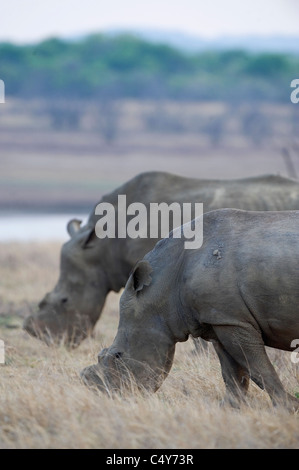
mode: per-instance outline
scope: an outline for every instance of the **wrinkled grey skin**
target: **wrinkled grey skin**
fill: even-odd
[[[120,320],[117,334],[111,347],[100,353],[97,364],[83,370],[81,375],[85,384],[108,390],[119,390],[126,377],[124,372],[127,368],[140,386],[155,391],[161,384],[171,368],[176,343],[186,341],[189,335],[203,338],[213,343],[221,364],[223,378],[226,385],[226,400],[234,406],[246,392],[250,378],[260,387],[266,390],[274,404],[282,404],[293,410],[299,409],[299,400],[286,393],[265,351],[265,346],[291,351],[291,341],[299,337],[299,211],[273,212],[253,212],[225,209],[204,214],[203,246],[196,250],[186,250],[183,245],[184,239],[170,238],[158,242],[154,249],[138,262],[128,280],[120,302]]]
[[[81,227],[79,221],[74,220],[69,222],[68,229],[71,239],[62,246],[59,280],[53,290],[45,296],[39,305],[39,311],[25,320],[24,329],[31,334],[49,343],[64,341],[67,345],[76,346],[91,333],[101,314],[107,294],[111,290],[117,292],[124,286],[135,263],[153,248],[158,239],[153,238],[141,239],[98,239],[95,234],[95,225],[99,217],[95,215],[93,210],[86,225]],[[224,207],[233,207],[250,210],[270,210],[299,209],[299,184],[295,181],[277,176],[266,176],[236,180],[205,180],[191,179],[160,172],[148,172],[137,176],[103,198],[100,202],[110,202],[117,208],[117,196],[124,193],[127,197],[127,206],[133,202],[142,202],[148,207],[150,202],[194,202],[203,202],[204,212]]]

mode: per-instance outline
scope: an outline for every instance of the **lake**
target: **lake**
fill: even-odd
[[[66,230],[66,226],[69,220],[76,218],[86,223],[88,215],[84,214],[18,214],[0,213],[0,242],[17,241],[38,241],[55,240],[64,242],[70,238]]]

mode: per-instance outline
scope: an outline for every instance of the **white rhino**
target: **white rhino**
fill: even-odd
[[[93,209],[86,225],[81,226],[79,221],[74,220],[69,222],[68,229],[71,239],[62,246],[59,279],[54,289],[43,298],[39,305],[39,311],[25,320],[24,327],[27,332],[47,342],[63,341],[72,346],[77,345],[91,333],[101,314],[107,294],[112,290],[117,292],[124,287],[131,270],[136,262],[152,249],[159,238],[132,238],[98,239],[95,233],[95,226],[99,218]],[[143,203],[147,208],[151,202],[188,203],[202,202],[204,212],[220,208],[231,207],[248,210],[276,210],[299,209],[299,182],[278,176],[265,176],[233,180],[204,180],[187,178],[161,172],[150,172],[138,175],[111,193],[103,197],[100,202],[108,202],[114,205],[117,213],[118,195],[126,195],[128,205],[137,201]]]
[[[293,410],[299,410],[299,400],[285,391],[278,376],[267,355],[265,346],[290,351],[293,340],[299,338],[299,211],[265,212],[253,212],[230,209],[222,209],[203,214],[203,246],[195,250],[184,249],[184,238],[174,238],[173,234],[157,243],[155,248],[138,261],[128,280],[120,301],[120,318],[117,334],[111,347],[102,351],[98,357],[98,363],[83,370],[81,375],[85,383],[103,390],[118,390],[124,387],[130,373],[139,386],[155,391],[159,388],[172,366],[176,343],[186,341],[190,335],[195,338],[199,337],[212,342],[219,357],[227,393],[226,398],[233,406],[246,393],[250,377],[259,387],[266,390],[274,404],[282,404]]]

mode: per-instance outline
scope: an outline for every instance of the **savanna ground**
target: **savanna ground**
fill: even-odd
[[[79,373],[85,366],[95,363],[99,350],[111,344],[117,328],[119,294],[109,294],[101,319],[96,326],[94,337],[84,341],[76,350],[67,351],[63,346],[51,349],[21,330],[23,318],[34,311],[44,294],[52,289],[58,277],[60,243],[48,242],[40,243],[0,243],[0,339],[5,341],[6,363],[0,367],[0,448],[167,448],[299,448],[299,417],[279,408],[273,409],[267,394],[251,383],[247,403],[238,410],[219,406],[225,392],[219,362],[212,347],[200,354],[195,354],[192,340],[177,345],[175,360],[169,376],[156,394],[146,396],[136,393],[131,396],[111,398],[89,390],[80,382]],[[92,110],[85,111],[79,127],[73,128],[61,121],[55,123],[55,113],[44,113],[45,104],[8,101],[0,109],[0,145],[1,151],[0,206],[3,211],[43,210],[90,210],[102,195],[138,173],[147,170],[162,170],[199,178],[236,178],[268,173],[287,175],[298,171],[298,141],[295,132],[294,107],[270,105],[255,110],[247,106],[234,109],[220,103],[201,104],[167,103],[126,103],[102,110],[104,121],[93,119]],[[267,350],[286,389],[293,395],[299,393],[299,368],[290,361],[290,353]],[[0,219],[0,231],[6,228]],[[287,147],[288,155],[281,153]]]
[[[60,243],[9,243],[0,245],[0,313],[0,338],[4,340],[6,356],[5,365],[0,365],[0,448],[96,448],[133,449],[253,448],[299,448],[299,417],[280,408],[273,408],[267,395],[251,382],[247,403],[238,410],[219,406],[224,392],[219,363],[211,346],[203,353],[195,353],[192,340],[177,345],[175,360],[169,376],[155,395],[143,395],[136,393],[130,396],[112,398],[89,390],[80,382],[79,373],[82,368],[95,362],[99,350],[112,343],[118,323],[118,306],[119,294],[110,294],[101,318],[96,327],[94,337],[86,340],[76,350],[68,351],[62,346],[53,349],[32,338],[21,329],[23,318],[30,312],[34,311],[38,302],[46,291],[52,288],[57,279]],[[290,361],[290,353],[267,350],[287,390],[293,395],[299,392],[299,367]]]

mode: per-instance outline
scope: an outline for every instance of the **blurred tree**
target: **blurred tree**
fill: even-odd
[[[254,145],[259,146],[263,143],[265,139],[272,135],[272,129],[271,124],[268,118],[262,113],[261,113],[257,107],[254,107],[248,111],[244,113],[241,122],[243,133],[247,138],[251,140]]]
[[[208,120],[208,122],[203,126],[203,130],[205,134],[209,137],[210,141],[211,144],[216,147],[220,144],[224,136],[225,130],[225,125],[227,120],[227,116],[225,115],[219,115]]]
[[[211,51],[193,54],[184,53],[172,47],[161,44],[153,44],[130,35],[109,35],[95,34],[78,41],[67,41],[56,38],[51,38],[34,45],[19,46],[7,43],[0,43],[0,74],[6,85],[7,95],[29,97],[67,98],[71,99],[86,98],[94,99],[113,83],[115,98],[196,100],[257,101],[281,101],[287,99],[290,81],[299,71],[299,57],[280,54],[250,54],[241,50],[223,51]]]

